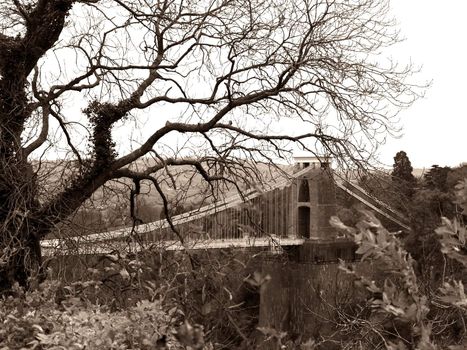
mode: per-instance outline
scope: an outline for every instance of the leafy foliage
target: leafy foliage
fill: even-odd
[[[427,173],[424,178],[424,187],[431,189],[437,189],[443,192],[448,192],[449,190],[447,181],[449,173],[452,169],[446,166],[445,167],[441,167],[437,165],[433,165],[431,169]]]
[[[184,349],[174,336],[176,309],[165,311],[159,301],[142,300],[134,306],[124,311],[111,312],[104,306],[94,305],[76,296],[69,296],[58,304],[56,300],[60,290],[58,282],[47,282],[34,292],[25,292],[17,286],[14,291],[15,295],[7,297],[0,301],[0,321],[2,325],[0,332],[0,348],[5,349],[115,349],[157,349],[156,345],[162,342],[169,344],[172,349]]]
[[[364,211],[364,218],[353,228],[345,225],[336,218],[331,221],[338,228],[354,235],[355,241],[359,246],[357,253],[361,255],[363,261],[370,261],[386,273],[384,277],[375,281],[371,277],[357,272],[351,267],[341,263],[341,268],[354,277],[356,282],[371,293],[370,305],[373,311],[370,320],[374,326],[373,333],[380,337],[379,348],[394,350],[416,349],[421,350],[430,350],[441,349],[448,345],[450,349],[463,349],[467,344],[465,325],[463,330],[455,330],[456,317],[464,324],[467,317],[467,300],[464,289],[464,281],[456,277],[465,277],[467,262],[466,227],[460,218],[448,219],[443,216],[441,225],[436,230],[441,246],[441,251],[448,259],[457,261],[464,271],[457,275],[445,276],[441,287],[429,294],[422,286],[416,272],[416,262],[404,248],[397,236],[385,229],[372,213]],[[464,206],[467,189],[465,180],[457,186],[458,203]],[[393,327],[388,329],[388,320]],[[384,323],[375,321],[385,319]]]

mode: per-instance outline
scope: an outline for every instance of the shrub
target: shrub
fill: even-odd
[[[465,349],[467,345],[465,323],[467,316],[467,299],[464,288],[467,265],[466,227],[462,221],[462,217],[452,219],[442,218],[442,225],[436,229],[443,255],[458,267],[457,273],[443,276],[441,287],[431,291],[422,288],[416,272],[414,259],[404,248],[397,235],[386,230],[371,212],[363,211],[364,218],[354,228],[346,226],[336,218],[332,221],[337,228],[353,235],[359,247],[357,253],[361,255],[363,262],[368,261],[388,273],[385,278],[375,281],[370,277],[357,272],[351,267],[341,263],[341,269],[354,276],[357,284],[364,287],[371,295],[369,301],[372,311],[367,320],[353,318],[349,320],[353,325],[363,325],[355,328],[355,334],[372,334],[380,338],[376,346],[373,342],[372,348],[384,348],[392,350],[404,350],[408,349],[427,350],[445,349],[456,350]],[[467,182],[465,181],[457,186],[457,202],[465,211],[467,188]]]
[[[87,301],[72,295],[65,298],[61,298],[61,288],[58,282],[46,282],[33,292],[25,292],[17,286],[13,294],[0,300],[0,349],[158,349],[158,346],[167,343],[171,349],[184,349],[174,337],[174,333],[177,309],[173,308],[166,312],[160,302],[143,300],[124,311],[110,312],[107,307],[92,304]]]

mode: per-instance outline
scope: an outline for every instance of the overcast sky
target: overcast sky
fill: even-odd
[[[465,114],[467,74],[466,62],[467,44],[467,27],[465,19],[467,12],[467,0],[446,0],[442,2],[433,0],[390,0],[392,13],[399,23],[399,28],[405,40],[390,51],[393,57],[403,64],[411,61],[422,66],[422,72],[417,79],[421,82],[432,80],[432,85],[426,92],[425,97],[419,100],[410,108],[400,113],[400,124],[403,136],[398,139],[388,138],[386,144],[380,148],[379,160],[386,166],[392,166],[394,155],[401,150],[406,151],[415,168],[429,167],[433,164],[455,166],[467,161],[467,123]],[[73,107],[76,114],[84,106],[76,102]]]
[[[394,154],[400,150],[405,150],[415,167],[428,167],[434,164],[454,166],[467,161],[467,124],[466,115],[467,91],[466,87],[467,81],[467,27],[465,17],[467,13],[467,0],[447,0],[443,1],[427,0],[391,0],[392,11],[399,22],[399,26],[406,40],[394,50],[394,57],[400,57],[401,63],[411,58],[415,63],[423,65],[421,77],[432,81],[432,85],[426,93],[425,97],[417,102],[409,109],[400,113],[404,136],[399,139],[388,139],[386,145],[381,148],[380,159],[388,165],[392,165]]]

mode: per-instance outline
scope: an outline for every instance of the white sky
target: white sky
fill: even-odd
[[[467,56],[467,26],[465,18],[467,11],[467,0],[446,0],[442,2],[433,0],[390,0],[393,15],[398,21],[401,35],[407,39],[389,52],[402,64],[412,61],[417,65],[422,65],[422,72],[416,79],[421,82],[432,80],[432,85],[426,92],[425,97],[419,100],[410,108],[400,113],[400,127],[402,127],[402,137],[398,139],[388,138],[385,145],[380,148],[379,160],[386,166],[392,166],[394,155],[401,150],[406,151],[414,167],[420,168],[429,167],[434,164],[454,166],[467,161],[467,121],[464,104],[467,100],[467,70],[466,66]],[[76,114],[82,106],[75,102],[74,107]]]
[[[380,160],[387,165],[392,165],[395,153],[400,150],[406,151],[414,167],[428,167],[434,164],[454,166],[467,161],[467,122],[466,113],[467,91],[466,87],[467,81],[467,22],[465,18],[467,11],[467,0],[447,0],[443,1],[427,0],[391,0],[392,11],[398,22],[405,41],[393,50],[393,55],[401,62],[406,62],[410,59],[417,64],[422,65],[422,78],[432,81],[432,85],[428,90],[424,98],[419,100],[410,108],[400,113],[403,136],[399,139],[388,139],[386,144],[380,148]]]

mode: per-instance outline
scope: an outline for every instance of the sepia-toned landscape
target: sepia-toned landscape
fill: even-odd
[[[462,114],[465,73],[462,68],[464,29],[460,24],[467,7],[460,2],[441,3],[393,0],[2,0],[0,10],[0,349],[122,349],[395,350],[467,350],[467,233],[467,169]]]

